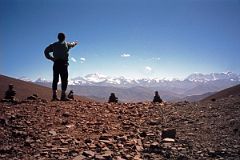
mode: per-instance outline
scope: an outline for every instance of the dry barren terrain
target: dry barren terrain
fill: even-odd
[[[240,97],[236,96],[209,102],[193,103],[184,102],[174,103],[157,104],[147,103],[130,103],[114,104],[76,101],[64,102],[49,102],[45,100],[23,101],[18,104],[4,103],[0,103],[0,159],[72,159],[76,160],[85,159],[174,159],[182,160],[189,159],[230,159],[235,160],[240,158]],[[163,139],[163,131],[169,128],[176,132],[176,136],[170,133],[169,138]]]

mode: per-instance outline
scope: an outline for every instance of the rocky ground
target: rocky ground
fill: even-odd
[[[33,100],[23,101],[18,104],[0,103],[0,159],[30,159],[34,160],[55,159],[72,159],[76,160],[87,159],[114,159],[118,160],[129,159],[133,159],[137,160],[144,159],[175,159],[179,160],[196,159],[230,159],[235,160],[240,159],[240,96],[225,99],[202,103],[190,103],[186,102],[159,104],[155,105],[150,103],[130,103],[114,104],[76,101],[64,102],[48,102],[44,100]]]

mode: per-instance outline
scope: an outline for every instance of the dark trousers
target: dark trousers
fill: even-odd
[[[53,67],[53,79],[52,88],[53,90],[57,90],[57,86],[59,81],[59,74],[61,78],[61,89],[64,91],[66,91],[68,83],[68,62],[66,61],[55,61]]]

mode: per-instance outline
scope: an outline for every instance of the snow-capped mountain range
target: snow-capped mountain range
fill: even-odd
[[[129,79],[122,76],[120,77],[111,77],[96,73],[92,74],[89,74],[83,77],[77,77],[69,80],[69,85],[85,85],[83,86],[89,85],[106,86],[125,87],[142,86],[147,87],[151,87],[162,86],[162,84],[166,84],[170,85],[172,83],[179,83],[183,82],[196,83],[207,83],[215,81],[225,81],[236,82],[240,82],[240,74],[238,74],[230,72],[225,72],[221,73],[212,73],[208,74],[196,73],[190,75],[186,78],[183,80],[174,79],[170,80],[157,78],[149,79],[151,78],[135,79]],[[38,78],[35,82],[38,83],[45,83],[52,82],[42,78]],[[23,80],[27,79],[26,78],[25,76]]]
[[[190,81],[199,82],[205,82],[219,80],[225,80],[236,81],[240,81],[240,75],[238,74],[237,74],[230,72],[225,72],[221,73],[216,73],[206,74],[198,73],[192,74],[186,78]]]
[[[138,79],[130,79],[123,77],[113,77],[107,76],[100,74],[89,74],[83,77],[77,77],[69,80],[69,84],[68,89],[73,90],[75,94],[85,96],[97,100],[106,100],[110,93],[114,92],[118,97],[121,101],[127,102],[132,101],[147,101],[151,100],[154,93],[154,91],[158,91],[163,99],[169,101],[184,100],[182,99],[189,100],[194,95],[200,95],[199,97],[203,98],[221,90],[240,84],[240,74],[229,72],[225,72],[223,73],[213,73],[209,74],[195,73],[190,75],[186,78],[182,80],[174,79],[170,80],[157,78],[152,79],[148,78]],[[51,87],[52,82],[42,78],[39,78],[33,82],[44,86]],[[25,76],[23,80],[29,80]],[[200,100],[200,98],[195,100]],[[187,99],[184,97],[188,97]]]

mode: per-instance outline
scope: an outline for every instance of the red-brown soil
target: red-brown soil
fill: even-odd
[[[240,98],[237,96],[218,100],[214,102],[194,103],[183,102],[175,103],[167,103],[163,105],[156,105],[149,103],[133,103],[115,104],[73,101],[67,102],[47,102],[43,100],[31,101],[24,101],[18,104],[4,103],[0,103],[0,159],[6,160],[13,159],[39,160],[48,159],[52,160],[59,159],[72,159],[76,160],[85,159],[134,159],[138,160],[143,159],[174,159],[178,160],[197,159],[226,159],[235,160],[240,159]],[[176,137],[167,141],[176,141],[174,142],[165,142],[161,137],[162,131],[167,128],[176,129]]]

